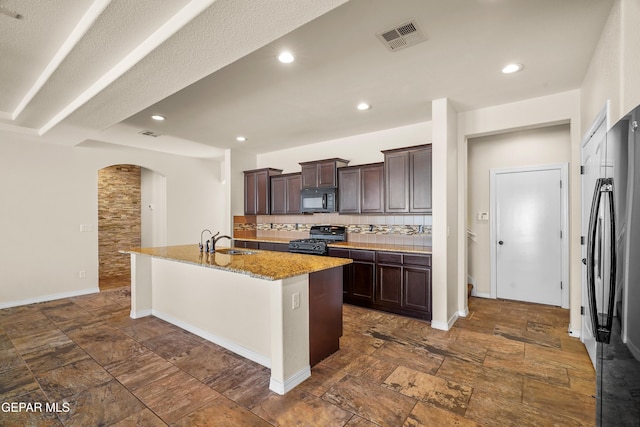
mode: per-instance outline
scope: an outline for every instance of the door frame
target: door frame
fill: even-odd
[[[569,198],[568,163],[552,164],[511,168],[502,168],[490,169],[490,207],[492,213],[490,223],[490,253],[491,265],[490,272],[491,290],[490,295],[492,299],[497,299],[497,221],[496,214],[498,201],[496,195],[497,175],[501,174],[523,172],[529,172],[547,170],[559,170],[561,175],[561,231],[563,237],[561,243],[562,258],[561,261],[561,279],[562,283],[561,296],[561,307],[569,309],[569,216],[568,212]]]

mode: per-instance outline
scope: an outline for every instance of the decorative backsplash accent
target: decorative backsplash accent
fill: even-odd
[[[309,237],[310,228],[314,225],[342,225],[347,227],[347,240],[355,242],[362,242],[430,246],[432,237],[431,216],[406,216],[381,215],[375,216],[353,215],[323,214],[315,214],[313,215],[269,215],[247,216],[234,216],[234,227],[233,234],[235,238],[258,238],[263,237],[288,239],[292,240]]]

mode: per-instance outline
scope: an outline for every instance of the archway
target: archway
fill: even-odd
[[[130,258],[119,252],[124,249],[145,246],[166,246],[166,190],[165,177],[154,171],[133,164],[119,164],[99,169],[98,174],[98,265],[99,287],[103,290],[117,287],[130,286]]]
[[[130,285],[130,263],[128,258],[118,251],[128,247],[140,247],[142,231],[141,210],[141,166],[120,164],[98,170],[98,266],[99,286],[101,290]]]

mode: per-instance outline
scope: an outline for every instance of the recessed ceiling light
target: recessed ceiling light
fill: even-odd
[[[362,111],[367,110],[371,108],[371,105],[367,103],[363,102],[362,102],[357,105],[357,109]]]
[[[502,73],[507,74],[509,74],[517,72],[522,70],[523,69],[523,65],[521,64],[509,64],[502,69]]]
[[[236,136],[236,141],[239,142],[243,142],[247,141],[247,138],[243,136],[238,136],[237,138]]]
[[[161,115],[158,115],[156,114],[151,116],[152,119],[158,121],[163,121],[165,120],[165,116]]]
[[[283,63],[292,63],[295,59],[295,57],[290,52],[286,51],[284,51],[278,56],[278,60]]]

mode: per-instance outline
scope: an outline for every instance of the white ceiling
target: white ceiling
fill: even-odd
[[[222,149],[237,147],[236,135],[248,137],[241,149],[259,153],[431,120],[431,100],[446,97],[463,111],[579,88],[612,3],[610,0],[271,0],[54,0],[33,2],[0,0],[0,7],[24,15],[20,20],[0,15],[0,130],[48,142],[72,145],[104,142],[203,157],[219,155]],[[375,34],[413,18],[428,40],[396,52],[387,51]],[[525,70],[513,75],[502,75],[499,70],[509,62],[523,63]],[[296,55],[295,63],[284,65],[275,60],[280,50],[287,48]],[[359,101],[371,102],[373,109],[362,112],[354,109]],[[149,116],[154,113],[166,115],[166,122],[153,122]],[[162,135],[156,138],[139,135],[140,130],[150,130]]]

